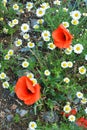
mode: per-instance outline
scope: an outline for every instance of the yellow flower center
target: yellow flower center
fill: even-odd
[[[79,51],[80,51],[80,47],[77,47],[76,50]]]
[[[9,52],[10,55],[14,54],[12,53],[14,52]]]
[[[44,22],[41,20],[39,20],[39,23],[42,24]]]
[[[87,101],[87,99],[83,98],[81,101],[81,102],[86,103]]]
[[[18,21],[16,20],[12,21],[15,23]]]
[[[67,25],[67,23],[64,23],[65,28]]]
[[[29,43],[29,46],[33,46],[33,43]]]
[[[54,48],[54,45],[52,44],[50,44],[50,48]]]
[[[42,14],[42,11],[40,9],[39,14]]]
[[[70,63],[68,63],[68,66],[71,67],[73,65]]]
[[[31,127],[34,128],[35,126],[35,124],[32,124]]]
[[[80,95],[82,94],[78,94],[78,97],[82,96]]]
[[[70,81],[67,79],[64,81],[67,83]]]
[[[27,26],[24,26],[23,29],[26,30],[27,28]]]
[[[74,117],[69,118],[72,120],[74,120]]]
[[[66,65],[66,63],[63,63],[64,68]]]
[[[81,68],[80,71],[82,74],[84,72],[84,68]]]
[[[17,43],[19,45],[22,43],[18,40]]]
[[[10,57],[7,55],[4,57],[7,59]]]
[[[14,8],[17,9],[19,7],[16,5],[14,5]]]
[[[32,78],[32,75],[27,75],[28,78]]]
[[[77,12],[75,15],[75,17],[78,17],[79,16]]]
[[[27,66],[29,64],[25,63],[24,62],[24,66]]]
[[[31,4],[30,3],[26,6],[31,7]]]
[[[44,36],[47,37],[49,35],[46,33],[44,33]]]
[[[71,108],[67,107],[66,106],[65,111],[69,111],[70,109]]]
[[[7,85],[8,87],[7,83],[4,83],[5,88]]]
[[[6,76],[3,74],[1,74],[1,77],[4,78]]]

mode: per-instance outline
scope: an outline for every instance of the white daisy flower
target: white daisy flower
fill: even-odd
[[[73,63],[70,61],[67,62],[69,68],[72,68],[73,67]]]
[[[33,86],[35,86],[37,84],[37,80],[34,78],[29,79],[33,82]]]
[[[43,40],[47,42],[50,41],[50,37],[44,37]]]
[[[22,13],[24,13],[24,10],[23,9],[19,9],[19,14]]]
[[[27,73],[27,77],[31,79],[34,78],[34,74],[30,72],[31,73]]]
[[[63,11],[66,12],[68,11],[68,8],[63,8]]]
[[[29,66],[29,62],[25,61],[24,62],[23,60],[22,65],[23,68],[27,68]]]
[[[87,106],[85,109],[85,113],[87,114]]]
[[[3,31],[6,35],[8,33],[8,29],[7,28],[3,28]]]
[[[85,60],[87,60],[87,53],[85,56]]]
[[[61,64],[62,69],[63,68],[67,68],[68,66],[67,62],[65,61],[64,60]]]
[[[46,2],[43,3],[40,5],[42,9],[43,8],[45,10],[49,8],[50,8],[50,7],[49,3],[44,3]]]
[[[50,50],[54,50],[56,48],[55,44],[51,43],[50,44],[49,42],[48,47]]]
[[[69,26],[69,22],[62,22],[63,26],[66,28],[70,27]]]
[[[41,34],[42,37],[44,41],[50,41],[50,37],[51,35],[49,31],[48,30],[44,30]]]
[[[73,24],[71,25],[78,25],[79,23],[80,22],[76,19],[72,19],[71,23]]]
[[[46,37],[50,37],[51,35],[49,31],[48,30],[44,30],[41,34],[41,35],[43,38]]]
[[[56,12],[59,12],[59,10],[56,10]]]
[[[83,104],[86,104],[87,102],[87,98],[84,98],[84,96],[81,100],[82,105]]]
[[[17,46],[18,47],[22,45],[22,40],[21,39],[17,39],[14,43],[16,47]]]
[[[79,73],[83,75],[84,74],[86,74],[86,70],[85,66],[82,66],[77,69],[79,69]]]
[[[13,19],[12,22],[13,25],[17,25],[19,21],[17,20],[19,19]]]
[[[38,23],[37,25],[36,23],[33,27],[34,29],[38,29],[39,27]]]
[[[2,2],[5,7],[7,3],[7,0],[3,0]]]
[[[25,33],[26,32],[28,32],[30,28],[28,24],[27,23],[23,23],[21,26],[21,31]]]
[[[71,110],[71,109],[70,105],[65,105],[63,109],[65,113],[69,113]]]
[[[6,54],[4,57],[5,60],[9,60],[10,59],[10,55]]]
[[[60,3],[62,2],[58,0],[54,0],[53,4],[58,5],[62,4]]]
[[[9,88],[9,83],[6,81],[2,83],[3,88]]]
[[[23,33],[23,38],[26,40],[30,38],[29,34],[25,33],[24,35]]]
[[[70,106],[71,103],[70,102],[66,102],[66,104]]]
[[[28,42],[27,45],[29,48],[34,48],[35,46],[36,45],[32,42]]]
[[[83,99],[83,93],[79,92],[78,93],[77,91],[76,96],[81,99],[82,97]]]
[[[11,28],[15,26],[10,20],[8,23],[8,24]]]
[[[71,80],[67,77],[66,77],[62,80],[66,83],[69,83],[70,81]]]
[[[74,53],[79,54],[81,54],[84,48],[83,48],[82,44],[77,43],[79,44],[74,45],[73,49],[74,51]]]
[[[18,4],[14,4],[13,7],[13,9],[17,11],[19,8]]]
[[[45,70],[44,73],[45,76],[49,76],[51,74],[49,70]]]
[[[70,15],[72,18],[77,20],[81,18],[81,14],[80,11],[76,10],[71,12],[70,11]]]
[[[8,52],[8,55],[11,56],[14,54],[14,50],[10,49]]]
[[[37,17],[41,17],[45,15],[45,10],[42,8],[38,8],[36,11],[36,15]]]
[[[65,51],[65,54],[70,55],[72,52],[73,48],[70,44],[70,47],[66,49],[65,49],[64,53]]]
[[[44,19],[38,19],[37,22],[37,24],[43,24],[44,23]]]
[[[76,118],[74,115],[70,115],[68,118],[70,122],[75,122]]]
[[[83,13],[82,15],[86,17],[87,17],[87,13]]]
[[[34,130],[38,127],[37,126],[36,122],[32,121],[29,123],[29,128],[30,130]]]
[[[27,8],[29,12],[33,7],[33,3],[31,2],[27,2],[26,5],[26,10]]]
[[[6,78],[6,74],[3,72],[1,72],[0,75],[0,79],[5,79]]]
[[[3,21],[5,19],[2,17],[0,17],[0,21]]]

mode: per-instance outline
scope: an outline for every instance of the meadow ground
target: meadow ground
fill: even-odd
[[[0,3],[0,130],[87,130],[87,23],[87,1],[85,0],[37,0],[1,0]]]

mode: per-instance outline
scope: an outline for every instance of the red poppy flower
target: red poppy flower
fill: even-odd
[[[15,92],[17,96],[20,100],[23,100],[26,105],[31,105],[35,103],[36,101],[40,99],[40,86],[41,85],[37,84],[33,86],[33,82],[26,76],[21,76],[23,77],[19,78],[16,84],[15,88]]]
[[[76,115],[77,111],[77,109],[72,109],[70,113],[72,115]]]
[[[76,115],[77,111],[76,109],[73,109],[67,114],[64,112],[61,113],[63,116],[68,117],[71,115]]]
[[[52,32],[52,36],[54,41],[55,46],[59,48],[68,48],[70,45],[72,41],[73,36],[72,36],[68,30],[61,24],[60,24],[58,28]]]
[[[77,125],[79,126],[83,126],[85,119],[84,117],[80,117],[82,118],[78,118],[76,122]]]
[[[87,120],[86,118],[83,124],[83,127],[86,128],[87,128]]]

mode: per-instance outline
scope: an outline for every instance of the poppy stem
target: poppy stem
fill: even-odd
[[[34,108],[34,114],[37,115],[37,105],[35,103]]]

